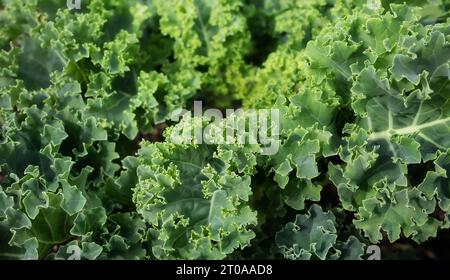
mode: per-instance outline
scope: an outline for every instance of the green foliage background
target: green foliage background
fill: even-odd
[[[85,259],[364,259],[367,244],[381,244],[385,258],[421,257],[422,242],[449,235],[450,191],[450,0],[409,1],[349,0],[81,0],[81,10],[68,10],[64,0],[0,0],[0,259],[67,259],[69,246],[78,244]],[[281,112],[280,151],[272,156],[261,155],[256,145],[174,145],[165,140],[169,133],[186,125],[168,120],[172,111],[181,108],[192,109],[193,100],[203,100],[208,107],[257,109],[276,108]],[[406,244],[409,249],[399,254],[391,250],[397,244]]]

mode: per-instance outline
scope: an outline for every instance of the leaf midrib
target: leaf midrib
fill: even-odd
[[[448,118],[439,119],[429,122],[418,125],[412,125],[397,129],[390,129],[378,132],[374,132],[368,136],[369,141],[374,141],[384,139],[390,139],[392,136],[397,135],[407,135],[422,131],[424,129],[444,124],[448,122],[450,122],[450,117],[446,117]]]

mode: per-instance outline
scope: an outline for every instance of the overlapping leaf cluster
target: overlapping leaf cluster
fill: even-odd
[[[75,245],[81,248],[81,259],[242,259],[257,258],[318,259],[364,259],[366,244],[396,243],[403,237],[421,243],[440,234],[448,234],[450,210],[450,2],[446,0],[427,1],[331,0],[248,0],[96,0],[82,1],[82,10],[69,10],[63,0],[0,0],[0,259],[71,259]],[[175,132],[204,128],[212,120],[196,117],[174,122],[172,113],[181,108],[192,109],[193,100],[203,100],[208,107],[258,109],[279,109],[280,117],[279,151],[272,155],[262,155],[260,146],[240,143],[217,144],[173,143],[170,139]]]

